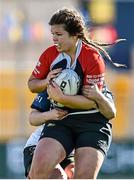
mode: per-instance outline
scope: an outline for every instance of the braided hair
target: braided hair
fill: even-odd
[[[93,47],[99,52],[102,52],[114,66],[119,67],[126,67],[126,65],[125,64],[121,64],[113,62],[111,58],[108,53],[103,47],[107,47],[113,45],[114,45],[121,41],[125,41],[127,39],[118,39],[112,43],[100,43],[89,39],[87,35],[87,29],[83,19],[82,18],[78,12],[73,10],[70,10],[66,8],[64,9],[58,10],[51,18],[49,22],[49,25],[62,24],[63,24],[64,28],[69,34],[71,36],[76,36],[80,39],[85,43],[88,44]]]

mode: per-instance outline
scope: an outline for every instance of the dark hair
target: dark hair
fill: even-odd
[[[102,44],[98,42],[93,41],[89,39],[88,40],[87,34],[87,30],[86,26],[82,17],[77,11],[71,10],[65,8],[65,9],[58,10],[51,18],[49,22],[49,25],[62,24],[63,24],[64,28],[69,34],[69,35],[74,36],[78,36],[79,39],[95,48],[96,48],[97,51],[101,51],[111,62],[113,64],[117,67],[122,67],[120,66],[126,67],[126,65],[122,64],[114,63],[111,58],[107,52],[103,47],[113,45],[121,41],[123,41],[126,39],[117,39],[115,42],[111,43]]]

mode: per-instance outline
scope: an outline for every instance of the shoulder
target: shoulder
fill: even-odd
[[[38,94],[35,98],[31,106],[32,109],[35,109],[41,112],[44,112],[49,110],[50,108],[50,100],[49,102],[47,91],[43,91],[45,92],[38,93]]]
[[[59,53],[56,48],[55,45],[49,47],[45,50],[44,51],[41,55],[40,58],[45,58],[43,57],[47,58],[52,59],[56,57],[56,55],[57,57]]]
[[[94,55],[98,55],[99,57],[100,54],[98,50],[94,47],[88,44],[82,43],[82,52],[88,55],[92,55],[92,56]]]
[[[88,62],[91,66],[91,64],[94,65],[92,64],[104,63],[104,60],[99,51],[99,50],[92,46],[88,44],[82,43],[82,47],[81,56],[82,59],[86,59],[85,60],[86,65]]]
[[[49,47],[44,51],[47,53],[53,53],[51,52],[55,53],[59,53],[58,52],[56,48],[55,45]]]
[[[44,102],[44,100],[47,100],[48,96],[47,91],[43,91],[43,92],[38,93],[35,98],[34,101],[34,102],[38,102],[39,103]]]

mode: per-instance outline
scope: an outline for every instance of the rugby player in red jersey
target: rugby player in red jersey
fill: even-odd
[[[94,91],[101,92],[105,87],[104,74],[105,76],[105,64],[103,59],[98,50],[100,50],[112,61],[107,53],[98,44],[86,39],[84,31],[85,29],[83,21],[81,17],[77,12],[67,9],[61,9],[54,14],[50,20],[51,31],[53,38],[54,46],[50,47],[43,52],[28,82],[28,86],[32,92],[41,92],[47,89],[49,97],[65,106],[65,107],[70,108],[71,114],[61,120],[47,122],[42,132],[41,137],[36,149],[30,172],[30,178],[48,178],[56,164],[60,163],[74,148],[75,150],[75,164],[74,179],[96,179],[98,174],[111,143],[112,135],[112,126],[109,120],[115,117],[116,112],[115,107],[111,116],[108,110],[106,116],[103,115],[103,108],[99,111],[102,102],[100,96],[94,94]],[[57,76],[60,71],[66,68],[71,68],[81,77],[81,87],[79,93],[74,96],[65,95],[57,85],[51,82],[52,79]],[[110,103],[107,100],[105,105]]]

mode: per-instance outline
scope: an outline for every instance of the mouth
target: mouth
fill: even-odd
[[[54,44],[58,49],[61,48],[61,47],[62,46],[57,43]]]

